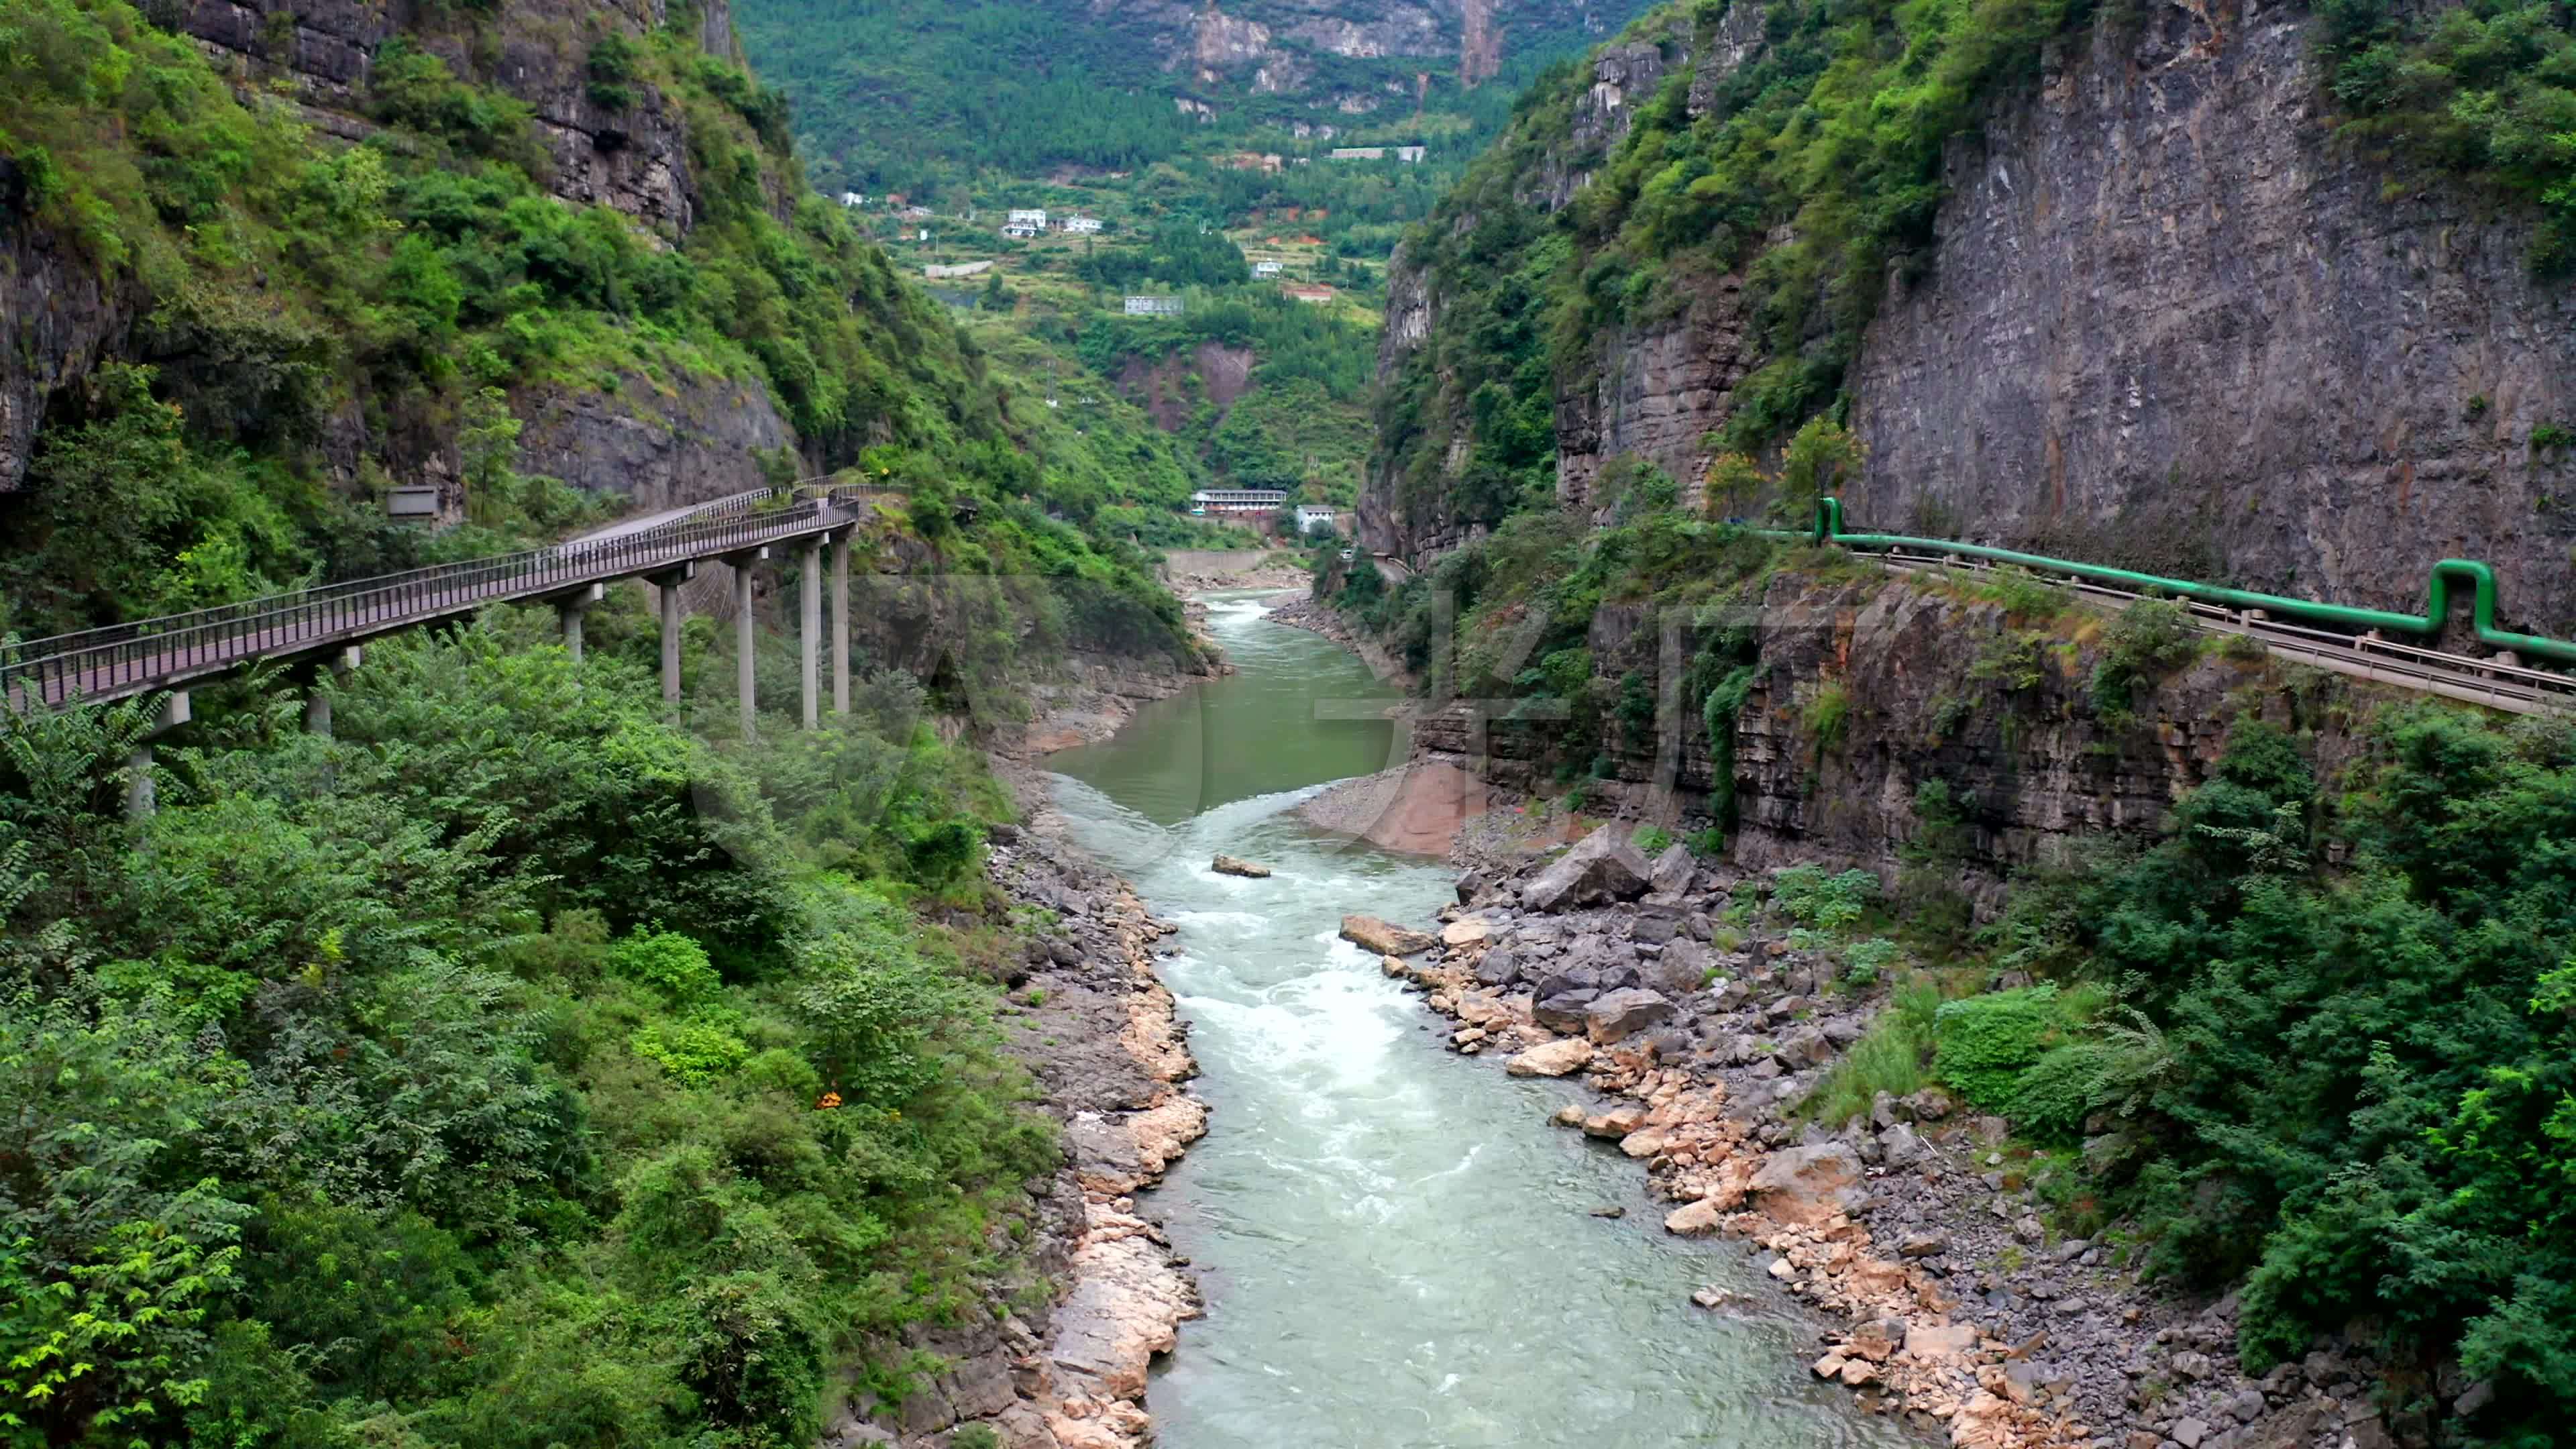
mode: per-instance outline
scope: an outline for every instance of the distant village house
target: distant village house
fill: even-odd
[[[1427,147],[1420,145],[1392,147],[1351,147],[1333,148],[1329,158],[1338,161],[1361,160],[1383,160],[1391,151],[1400,162],[1417,163],[1423,160],[1427,153]]]
[[[1302,303],[1321,304],[1332,302],[1337,295],[1336,289],[1330,285],[1318,284],[1286,284],[1281,289],[1283,294]]]
[[[1062,225],[1063,231],[1068,234],[1096,234],[1102,231],[1103,224],[1100,219],[1086,216],[1076,215],[1064,218]]]
[[[1334,532],[1338,532],[1339,520],[1338,510],[1328,504],[1299,504],[1296,511],[1297,528],[1301,535]]]
[[[865,195],[851,191],[845,191],[839,195],[839,203],[846,208],[864,207],[867,203],[868,199]]]
[[[924,266],[924,277],[934,280],[962,278],[978,275],[992,268],[995,264],[991,259],[955,264],[929,264]]]
[[[1178,316],[1183,314],[1184,308],[1183,300],[1175,296],[1159,296],[1129,295],[1124,298],[1124,314],[1130,316]]]
[[[1256,262],[1253,267],[1253,273],[1258,278],[1278,277],[1282,271],[1282,263],[1270,260]]]

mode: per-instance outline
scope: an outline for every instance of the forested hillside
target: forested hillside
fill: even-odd
[[[1114,397],[1077,425],[984,348],[801,180],[780,101],[735,63],[721,13],[435,6],[399,24],[376,11],[142,12],[117,0],[12,0],[0,22],[0,637],[36,636],[547,541],[618,514],[834,471],[906,490],[866,540],[885,577],[851,719],[808,733],[773,718],[744,738],[725,696],[667,708],[654,684],[652,627],[630,588],[594,607],[585,661],[509,612],[369,644],[362,669],[320,682],[271,668],[195,688],[192,724],[166,734],[158,698],[0,716],[0,1445],[780,1445],[810,1443],[842,1404],[885,1415],[939,1365],[906,1335],[1045,1306],[1028,1223],[1059,1154],[992,1022],[1036,922],[985,882],[984,841],[1015,809],[977,755],[1077,653],[1162,679],[1200,663],[1179,609],[1132,542],[1184,499],[1191,476],[1168,444]],[[730,678],[711,618],[690,619],[689,686]],[[136,745],[156,736],[157,811],[125,810]],[[795,663],[766,645],[755,662],[767,699],[792,697]],[[392,523],[386,493],[427,486],[439,517]],[[301,727],[308,691],[335,705],[321,733]]]
[[[637,32],[594,13],[573,36],[520,30],[486,11],[445,12],[380,40],[346,106],[347,145],[277,94],[320,85],[312,76],[240,57],[222,75],[197,46],[117,2],[33,0],[10,8],[0,85],[14,100],[0,132],[8,179],[6,321],[25,364],[8,382],[12,491],[0,496],[2,627],[34,633],[245,597],[307,582],[486,552],[616,510],[641,481],[613,465],[621,416],[663,433],[689,426],[705,434],[660,502],[856,465],[1006,502],[972,525],[987,568],[1037,575],[1067,550],[1150,606],[1140,561],[1039,516],[1057,484],[1097,506],[1130,497],[1125,442],[1047,428],[937,307],[800,180],[778,96],[700,44],[696,20]],[[537,36],[568,73],[582,131],[472,73]],[[383,491],[426,482],[459,526],[428,532],[384,523]],[[542,433],[548,456],[588,470],[579,489],[537,474],[523,448]],[[667,147],[645,185],[618,168],[647,144]],[[569,147],[612,176],[605,186],[550,147]]]
[[[150,726],[148,704],[9,719],[0,729],[0,1079],[0,1441],[13,1445],[773,1445],[809,1442],[842,1375],[891,1393],[914,1364],[891,1337],[903,1324],[953,1318],[1007,1272],[996,1228],[1055,1161],[1049,1126],[1017,1106],[1023,1080],[993,1049],[991,980],[1020,945],[975,865],[997,797],[970,759],[937,743],[917,688],[890,674],[870,688],[855,726],[718,749],[665,719],[649,668],[599,654],[581,665],[507,624],[379,644],[337,690],[336,740],[301,733],[293,697],[220,707],[190,747],[165,752],[164,808],[138,829],[118,816],[125,752]]]
[[[1029,179],[1063,168],[1124,172],[1220,150],[1329,139],[1343,144],[1488,135],[1520,87],[1547,61],[1580,49],[1622,25],[1642,3],[1385,3],[1381,0],[1195,7],[1150,0],[974,0],[960,5],[908,0],[854,7],[804,0],[760,0],[741,8],[743,38],[755,64],[797,102],[799,140],[826,184],[929,194],[989,170]]]

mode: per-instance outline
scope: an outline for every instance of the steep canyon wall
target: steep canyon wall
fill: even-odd
[[[2535,430],[2576,426],[2576,288],[2529,274],[2530,218],[2506,200],[2414,173],[2339,138],[2312,58],[2309,10],[2288,3],[2207,18],[2178,6],[2102,20],[2052,46],[2036,78],[2008,86],[1986,109],[1981,137],[1950,142],[1932,245],[1890,273],[1844,385],[1866,464],[1844,493],[1856,526],[1938,533],[2380,607],[2419,606],[2431,561],[2465,555],[2497,564],[2509,616],[2537,630],[2576,629],[2576,449],[2534,446]],[[1669,278],[1674,300],[1555,358],[1557,504],[1597,513],[1596,479],[1623,455],[1662,467],[1692,501],[1746,378],[1765,362],[1740,273]],[[1702,116],[1723,80],[1763,48],[1763,8],[1740,4],[1712,29],[1645,23],[1595,53],[1582,88],[1512,141],[1511,200],[1551,220],[1575,200],[1648,97],[1686,71],[1686,114]],[[1478,437],[1466,398],[1435,393],[1417,421],[1446,449],[1439,480],[1408,477],[1382,457],[1359,509],[1368,546],[1420,565],[1480,532],[1483,521],[1457,494]],[[1382,374],[1452,343],[1440,279],[1406,255],[1392,280]],[[1461,230],[1483,219],[1477,195],[1443,219]]]

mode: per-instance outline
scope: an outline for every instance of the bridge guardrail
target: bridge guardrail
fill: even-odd
[[[863,484],[756,490],[712,501],[648,530],[326,585],[217,607],[0,646],[0,698],[16,709],[33,702],[56,705],[78,694],[120,693],[164,679],[284,652],[301,652],[489,602],[616,578],[805,531],[869,498],[902,497],[899,489]]]

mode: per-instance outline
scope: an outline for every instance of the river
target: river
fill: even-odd
[[[1326,837],[1302,825],[1290,808],[1325,782],[1382,768],[1402,756],[1399,725],[1355,716],[1395,696],[1331,641],[1267,621],[1257,598],[1217,596],[1209,627],[1239,672],[1143,710],[1114,741],[1054,756],[1056,802],[1083,844],[1127,877],[1156,913],[1182,927],[1162,971],[1192,1029],[1212,1129],[1153,1197],[1178,1248],[1198,1265],[1209,1306],[1153,1383],[1148,1404],[1168,1449],[1658,1449],[1662,1446],[1890,1446],[1910,1442],[1839,1390],[1808,1379],[1805,1329],[1793,1317],[1704,1312],[1687,1301],[1706,1282],[1767,1298],[1740,1246],[1668,1237],[1635,1164],[1546,1120],[1579,1085],[1508,1078],[1494,1065],[1445,1052],[1426,1011],[1335,930],[1345,911],[1420,925],[1451,895],[1451,869]],[[1207,866],[1219,850],[1272,866],[1265,881],[1216,875]]]

